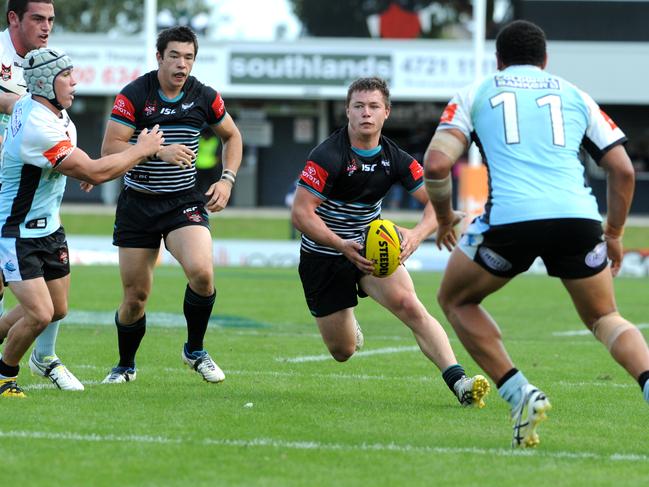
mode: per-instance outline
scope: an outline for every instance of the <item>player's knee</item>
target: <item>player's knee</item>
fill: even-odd
[[[129,312],[142,310],[144,307],[148,298],[148,294],[145,290],[132,288],[126,290],[124,297],[123,304],[125,308],[129,310]]]
[[[617,312],[613,312],[601,317],[593,323],[591,329],[595,337],[606,346],[609,352],[618,338],[627,331],[636,329],[636,327],[625,319]]]
[[[338,362],[345,362],[351,358],[355,351],[355,349],[353,346],[349,348],[340,348],[330,349],[330,353],[333,358]]]
[[[51,321],[56,321],[61,320],[67,316],[67,309],[63,310],[60,310],[54,313]]]
[[[355,343],[341,343],[332,343],[328,344],[328,348],[331,355],[337,362],[344,362],[350,359],[356,350]]]
[[[198,294],[206,296],[211,295],[214,291],[213,273],[211,269],[203,268],[188,271],[189,279],[189,286]]]
[[[33,310],[31,314],[31,322],[30,324],[33,330],[36,335],[40,334],[54,319],[54,315],[53,308],[46,307],[37,310]]]

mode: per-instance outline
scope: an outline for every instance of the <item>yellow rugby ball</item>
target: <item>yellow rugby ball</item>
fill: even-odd
[[[392,274],[396,270],[400,263],[399,258],[401,251],[401,236],[394,223],[389,220],[383,219],[378,219],[371,222],[366,228],[364,234],[364,256],[369,260],[374,261],[374,268],[373,275],[377,277],[386,277]]]

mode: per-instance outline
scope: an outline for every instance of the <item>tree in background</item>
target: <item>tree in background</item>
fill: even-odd
[[[59,32],[80,33],[107,33],[117,35],[127,35],[141,32],[143,28],[144,6],[144,0],[65,0],[56,10],[55,30]],[[199,16],[209,13],[210,9],[206,0],[158,0],[158,9],[165,19],[172,19],[174,24],[190,25],[192,20]]]

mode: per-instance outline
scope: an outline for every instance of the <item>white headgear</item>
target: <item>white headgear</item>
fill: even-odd
[[[57,100],[54,85],[55,78],[62,72],[73,67],[71,59],[65,53],[48,48],[40,48],[27,53],[23,64],[24,76],[27,86],[28,91],[32,94],[44,97],[59,109],[64,109]]]

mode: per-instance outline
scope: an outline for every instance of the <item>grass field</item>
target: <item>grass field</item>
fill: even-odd
[[[223,239],[259,239],[282,240],[288,239],[291,234],[290,220],[287,211],[286,216],[280,217],[257,216],[253,210],[248,217],[231,217],[226,211],[212,216],[211,221],[211,230],[214,238]],[[63,212],[62,219],[67,234],[98,235],[111,233],[114,222],[114,215],[109,213],[91,214],[67,213]],[[625,229],[624,242],[625,248],[632,249],[649,248],[649,226],[634,226],[628,225]],[[414,212],[412,216],[405,214],[399,214],[399,218],[395,218],[395,223],[411,228],[415,225],[418,218]]]
[[[329,358],[304,303],[295,269],[217,269],[218,300],[205,345],[228,376],[222,385],[207,384],[180,363],[180,350],[185,337],[181,306],[185,280],[179,267],[159,267],[149,307],[149,326],[138,356],[138,379],[130,385],[98,385],[116,360],[116,331],[109,321],[121,295],[117,267],[74,267],[72,275],[70,317],[62,327],[57,352],[87,386],[83,393],[62,393],[40,378],[30,377],[26,362],[18,380],[29,395],[26,400],[0,400],[0,453],[5,469],[3,485],[110,486],[431,486],[518,486],[528,484],[563,486],[645,486],[649,477],[648,410],[637,385],[622,371],[592,337],[565,333],[583,330],[558,281],[525,275],[485,303],[499,322],[516,364],[549,395],[554,407],[540,430],[541,444],[537,450],[514,451],[509,448],[510,430],[507,405],[492,391],[483,410],[461,409],[432,365],[417,350],[409,331],[375,303],[363,300],[356,311],[367,338],[364,350],[342,365]],[[623,313],[637,323],[648,323],[645,280],[617,279],[618,303]],[[433,298],[441,276],[431,273],[413,273],[421,297],[436,317],[442,316]],[[480,372],[450,331],[450,337],[459,359],[472,374]]]

